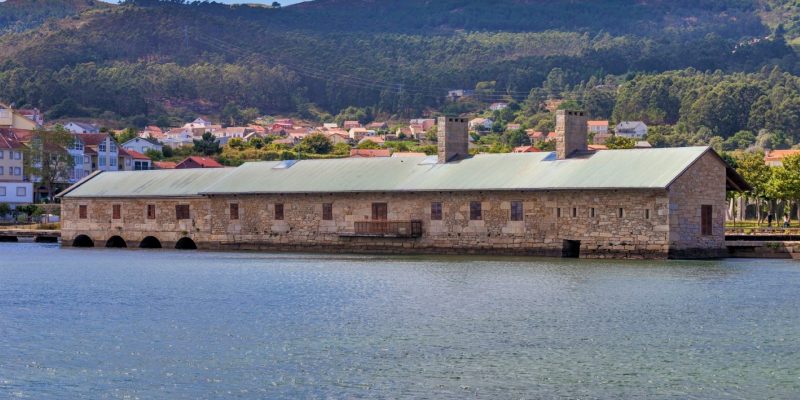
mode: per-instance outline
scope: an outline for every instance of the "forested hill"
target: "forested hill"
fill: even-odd
[[[724,74],[778,69],[792,73],[800,71],[797,57],[777,28],[788,16],[764,5],[779,0],[534,0],[403,0],[319,0],[283,8],[195,2],[136,0],[113,6],[75,0],[70,3],[92,6],[28,30],[17,29],[0,37],[0,100],[21,106],[37,106],[47,111],[49,118],[85,116],[123,119],[140,125],[168,115],[179,119],[200,113],[217,113],[229,102],[271,113],[310,115],[318,109],[335,114],[349,105],[371,107],[377,112],[400,116],[416,115],[431,108],[460,111],[460,105],[445,104],[444,96],[448,89],[480,87],[480,100],[514,99],[521,102],[550,97],[574,96],[574,89],[591,85],[608,88],[634,80],[638,73],[652,74],[675,70],[720,71]],[[14,0],[16,7],[37,8],[41,15],[56,16],[59,2],[52,0]],[[20,13],[6,21],[39,21],[34,14]],[[613,102],[598,111],[596,117],[612,117]],[[629,105],[624,116],[637,113]]]
[[[77,15],[85,11],[93,9],[100,9],[108,7],[108,4],[95,0],[7,0],[0,3],[0,33],[21,31],[34,28],[51,19],[63,18]]]

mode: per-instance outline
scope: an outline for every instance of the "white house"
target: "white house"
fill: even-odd
[[[469,128],[475,130],[490,130],[494,123],[491,119],[487,118],[476,118],[469,121]]]
[[[133,150],[139,153],[145,154],[148,150],[153,150],[161,152],[163,147],[161,144],[154,140],[138,137],[123,143],[121,147],[127,150]]]
[[[615,134],[622,137],[640,139],[646,136],[648,130],[647,126],[644,122],[640,121],[623,121],[617,124]]]
[[[6,203],[13,207],[20,205],[30,204],[33,203],[33,190],[31,182],[17,181],[11,181],[9,182],[0,182],[0,203]]]
[[[495,102],[497,103],[492,103],[489,107],[490,110],[493,111],[500,111],[508,107],[508,103],[500,102]]]
[[[87,123],[75,122],[70,122],[63,126],[64,128],[72,133],[79,134],[96,134],[100,133],[99,127],[92,124]]]

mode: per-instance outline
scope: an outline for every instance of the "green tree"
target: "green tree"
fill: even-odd
[[[317,133],[305,136],[298,146],[299,150],[304,152],[316,154],[329,154],[333,148],[332,142],[324,135],[320,133]]]
[[[762,215],[761,208],[762,202],[768,199],[769,184],[772,176],[772,169],[764,163],[764,151],[756,151],[752,152],[738,152],[734,156],[737,171],[744,180],[749,183],[752,188],[748,195],[752,197],[755,201],[756,207],[756,212],[758,223],[762,222]]]
[[[793,200],[797,205],[800,200],[800,155],[788,155],[783,158],[781,166],[773,168],[772,173],[767,185],[767,194],[773,198],[785,200],[787,204]],[[800,207],[798,207],[798,213],[797,218],[800,219]]]
[[[608,149],[630,149],[634,148],[636,144],[636,140],[632,138],[628,138],[619,136],[612,136],[606,140],[605,144]]]
[[[193,140],[194,149],[197,153],[205,155],[213,155],[219,153],[220,149],[219,141],[212,133],[207,131],[202,136],[200,140]]]
[[[504,139],[507,144],[513,147],[530,145],[531,143],[530,138],[523,129],[518,129],[511,132],[506,133]]]
[[[0,203],[0,218],[2,218],[9,214],[11,212],[11,208],[9,204],[7,203]]]
[[[68,182],[71,172],[75,165],[75,161],[67,150],[74,145],[77,139],[69,132],[58,124],[54,129],[50,130],[37,129],[24,152],[25,154],[23,163],[26,176],[30,177],[34,182],[38,182],[47,189],[48,198],[52,199],[58,184]]]

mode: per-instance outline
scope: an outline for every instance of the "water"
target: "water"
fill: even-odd
[[[533,259],[334,256],[87,249],[61,249],[53,245],[0,244],[0,398],[62,399],[349,398],[523,399],[556,398],[797,399],[800,391],[800,262],[757,260],[638,262]]]

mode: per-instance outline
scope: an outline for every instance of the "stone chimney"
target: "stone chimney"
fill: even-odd
[[[556,153],[558,159],[566,159],[576,154],[588,151],[587,128],[588,117],[584,111],[564,110],[557,110],[556,115],[556,125],[555,129],[556,135]]]
[[[469,157],[468,148],[469,139],[468,136],[468,122],[466,118],[448,116],[438,118],[438,130],[437,134],[438,152],[438,163],[442,164],[463,159]]]

